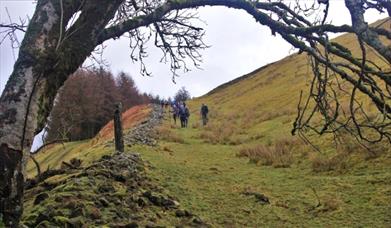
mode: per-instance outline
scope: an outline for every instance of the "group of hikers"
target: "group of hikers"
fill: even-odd
[[[170,113],[172,113],[172,117],[174,121],[175,125],[177,121],[178,118],[180,120],[182,129],[183,128],[187,128],[188,126],[188,121],[190,116],[190,112],[185,102],[184,101],[181,101],[177,102],[172,102],[170,105],[171,107]],[[208,121],[208,114],[209,110],[207,105],[202,103],[200,113],[202,119],[202,123],[205,127]],[[165,107],[167,109],[170,103],[166,102],[161,102],[162,109]]]

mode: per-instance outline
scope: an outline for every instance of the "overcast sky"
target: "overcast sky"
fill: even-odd
[[[252,17],[241,11],[220,7],[203,7],[199,9],[200,17],[208,24],[205,25],[206,33],[205,42],[212,47],[202,52],[203,56],[202,70],[194,69],[189,73],[182,74],[176,80],[176,85],[171,80],[171,74],[168,64],[158,63],[162,53],[154,47],[148,49],[149,57],[146,62],[149,70],[153,73],[153,77],[144,77],[139,74],[139,64],[133,64],[129,56],[128,39],[122,39],[106,42],[107,47],[103,53],[114,75],[121,71],[130,73],[136,82],[139,89],[143,92],[158,94],[165,97],[172,96],[180,87],[185,86],[190,92],[192,96],[199,96],[204,94],[219,85],[249,72],[268,63],[278,60],[292,53],[291,46],[279,37],[273,37],[267,27],[257,24]],[[14,22],[18,21],[19,17],[24,18],[28,15],[32,16],[35,4],[29,0],[0,0],[0,19],[1,23],[9,22],[6,10],[7,8]],[[0,48],[0,91],[2,91],[9,76],[12,71],[14,62],[17,57],[17,50],[14,55],[9,45],[6,41]],[[350,23],[350,17],[344,5],[343,0],[332,0],[329,19],[335,24]],[[372,22],[387,15],[381,15],[377,12],[373,11],[366,15],[367,21]],[[20,41],[23,34],[19,34]]]

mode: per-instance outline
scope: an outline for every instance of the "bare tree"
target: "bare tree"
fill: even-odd
[[[141,104],[145,102],[142,98],[142,96],[139,91],[134,81],[131,76],[123,72],[121,72],[117,75],[116,86],[116,92],[118,93],[119,101],[121,101],[122,105],[122,111],[124,112],[131,107],[137,105]]]
[[[243,10],[253,17],[256,22],[269,27],[273,34],[278,34],[301,52],[307,53],[310,57],[314,75],[312,85],[307,99],[303,96],[298,108],[298,116],[295,122],[293,133],[313,130],[321,134],[346,129],[360,139],[375,143],[385,138],[390,141],[390,114],[391,78],[389,66],[391,62],[391,50],[389,44],[391,37],[391,30],[380,27],[369,27],[364,17],[364,11],[371,9],[387,12],[390,17],[390,0],[345,0],[345,4],[350,13],[351,25],[336,26],[328,23],[327,17],[330,1],[326,0],[303,1],[211,0],[119,0],[105,1],[87,0],[38,0],[34,14],[29,22],[14,69],[0,99],[0,193],[1,213],[6,226],[16,227],[22,212],[23,182],[23,162],[26,158],[34,135],[43,128],[57,92],[69,75],[75,71],[94,50],[98,46],[107,40],[125,36],[129,37],[132,59],[140,62],[142,73],[149,74],[143,60],[147,56],[145,45],[148,40],[153,40],[156,47],[160,48],[163,53],[162,61],[168,62],[174,74],[179,70],[187,70],[190,63],[198,67],[201,60],[200,50],[207,47],[202,40],[204,33],[203,29],[194,25],[193,20],[197,19],[195,12],[186,10],[203,6],[223,6]],[[343,45],[332,42],[328,38],[331,33],[353,33],[360,47],[361,53],[355,55]],[[380,66],[367,58],[368,51],[374,52],[385,64]],[[343,110],[340,99],[345,93],[350,99],[348,110]],[[368,110],[362,99],[369,100],[376,110],[369,115]]]
[[[179,102],[180,101],[184,102],[189,99],[191,98],[191,96],[189,92],[185,87],[180,87],[182,88],[178,90],[174,97],[174,100]]]
[[[6,8],[7,17],[9,21],[8,23],[0,23],[0,45],[2,45],[6,39],[9,39],[12,49],[16,49],[20,47],[20,42],[17,34],[20,32],[25,33],[26,31],[27,25],[27,20],[22,20],[24,19],[19,18],[19,22],[16,22],[12,21],[11,16],[9,13],[8,9]]]
[[[46,133],[45,141],[52,141],[66,138],[71,141],[87,139],[94,137],[107,122],[112,119],[112,110],[115,104],[119,102],[123,103],[123,112],[131,107],[139,104],[147,102],[139,92],[132,78],[127,74],[122,72],[118,74],[116,81],[113,75],[108,71],[100,68],[98,69],[88,70],[80,69],[70,76],[58,92],[55,102],[45,127]]]

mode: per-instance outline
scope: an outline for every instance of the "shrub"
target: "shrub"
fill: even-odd
[[[239,145],[244,143],[250,140],[248,137],[244,136],[233,136],[235,137],[230,137],[229,142],[228,144],[231,145]]]
[[[201,125],[198,121],[194,123],[193,122],[192,127],[193,129],[197,129],[201,127]]]
[[[234,133],[238,131],[232,123],[219,124],[215,123],[211,123],[206,126],[205,126],[203,130],[200,134],[199,137],[204,140],[204,142],[208,143],[217,144],[228,144],[237,143],[237,141],[232,139]]]
[[[199,134],[201,135],[199,136],[205,143],[218,144],[219,142],[219,140],[217,136],[212,132],[209,132],[205,131]]]
[[[314,212],[317,214],[319,213],[332,212],[338,210],[341,206],[342,202],[337,195],[326,195],[322,197],[320,198],[322,199],[318,199],[319,201],[319,205],[316,207]]]
[[[162,127],[157,128],[156,131],[157,137],[162,140],[168,141],[169,142],[173,142],[183,144],[185,143],[184,139],[178,135],[170,129],[162,126]]]
[[[318,155],[310,160],[312,160],[312,170],[315,172],[341,171],[347,169],[347,160],[348,154],[344,152],[341,152],[336,155],[330,158],[329,158],[325,156]]]
[[[250,148],[245,148],[241,149],[237,155],[239,157],[248,157],[251,163],[252,162],[257,164],[266,165],[272,165],[273,163],[273,158],[272,152],[269,147],[262,145],[257,145],[257,146]]]
[[[341,207],[341,201],[337,198],[339,197],[333,196],[328,196],[323,198],[323,204],[322,211],[326,212],[329,211],[334,211]]]
[[[295,141],[285,139],[279,140],[273,144],[269,146],[262,145],[258,145],[250,148],[245,148],[241,149],[237,155],[239,157],[249,157],[250,161],[260,165],[271,165],[277,168],[284,168],[289,167],[293,162],[292,149],[295,144],[296,146],[296,139]]]
[[[291,152],[292,148],[292,145],[286,140],[280,140],[279,142],[278,140],[274,146],[273,163],[274,168],[275,167],[280,167],[284,168],[286,167],[290,167],[293,161],[293,157]]]

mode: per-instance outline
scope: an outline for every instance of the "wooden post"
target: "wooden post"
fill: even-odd
[[[122,114],[122,106],[121,102],[115,105],[114,120],[114,129],[115,143],[115,147],[116,151],[123,152],[124,152],[124,144],[123,137],[122,120],[121,118]]]

